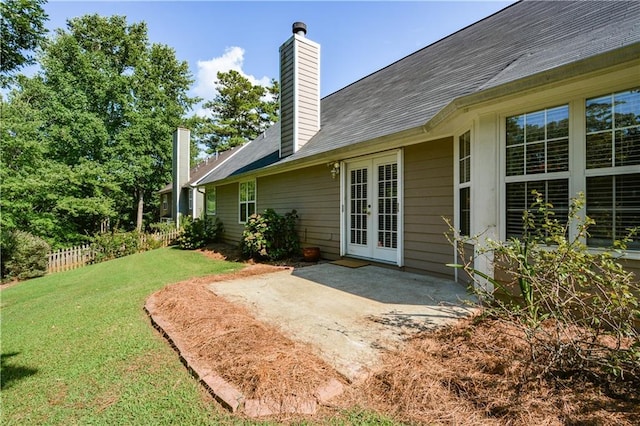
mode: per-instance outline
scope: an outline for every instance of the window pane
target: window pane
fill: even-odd
[[[461,188],[459,193],[460,197],[460,209],[459,213],[460,223],[460,231],[461,235],[470,236],[470,187]]]
[[[242,182],[244,183],[240,183],[240,201],[243,202],[247,200],[247,190],[246,183]]]
[[[513,176],[537,174],[552,172],[568,171],[568,133],[569,109],[568,104],[548,109],[526,113],[521,116],[507,117],[506,176]],[[520,143],[520,126],[523,121],[525,125],[524,145]]]
[[[506,206],[507,210],[506,215],[507,225],[506,223],[507,238],[522,236],[523,230],[523,224],[522,217],[525,210],[530,209],[536,198],[532,193],[534,190],[541,194],[544,201],[553,205],[554,218],[563,223],[567,221],[569,199],[568,188],[568,179],[559,179],[555,180],[510,183],[506,185]],[[544,218],[533,211],[533,215],[537,218],[536,221],[538,231],[542,231],[541,225]]]
[[[640,89],[633,89],[627,91],[589,100],[587,100],[587,168],[616,167],[635,165],[640,165]],[[612,113],[616,116],[612,118]]]
[[[254,214],[255,214],[255,203],[251,202],[250,201],[247,205],[247,217],[249,217]]]
[[[529,144],[526,147],[526,173],[530,174],[545,173],[545,146],[544,142],[539,142],[541,143]]]
[[[586,142],[587,153],[586,157],[586,165],[587,169],[607,167],[612,166],[612,132],[603,132],[586,136]]]
[[[520,144],[524,143],[524,115],[508,117],[506,121],[506,140],[507,146],[516,144]]]
[[[526,195],[525,197],[526,186],[524,182],[518,182],[516,183],[510,183],[506,185],[506,204],[507,238],[522,235],[522,217],[523,213],[526,209]]]
[[[538,111],[540,112],[527,113],[525,118],[526,124],[526,142],[529,143],[544,140],[545,138],[545,111]]]
[[[614,95],[614,108],[615,114],[614,118],[615,122],[615,128],[619,128],[631,126],[636,126],[640,125],[640,89],[619,93]]]
[[[636,174],[615,176],[616,215],[616,227],[613,233],[617,239],[621,239],[627,236],[631,228],[638,228],[640,234],[640,173]],[[640,249],[640,236],[636,235],[632,242],[627,243],[628,249]]]
[[[247,218],[247,206],[245,203],[241,203],[240,206],[240,222],[246,222]]]
[[[550,109],[547,112],[547,138],[550,139],[568,137],[569,110],[568,105],[556,108]]]
[[[616,154],[615,166],[640,165],[640,126],[620,130],[615,132],[616,149],[615,156]]]
[[[568,180],[553,180],[547,182],[546,198],[546,202],[551,203],[553,206],[554,218],[563,223],[567,221],[568,217],[569,201]]]
[[[460,161],[459,180],[460,183],[465,183],[470,181],[470,159],[466,158]]]
[[[524,174],[524,146],[513,146],[511,147],[507,147],[506,172],[506,176],[515,176]]]
[[[593,132],[605,130],[612,128],[612,100],[611,96],[606,96],[592,99],[586,101],[586,122],[587,132]]]
[[[255,182],[253,181],[249,181],[251,182],[247,182],[247,200],[255,200]]]
[[[559,140],[551,141],[547,143],[547,172],[555,172],[568,171],[568,153],[569,155],[568,139],[561,139]]]
[[[587,178],[586,193],[586,199],[587,203],[586,214],[596,222],[588,230],[589,233],[588,244],[596,246],[610,246],[613,240],[613,228],[614,224],[613,215],[613,199],[614,195],[613,186],[613,176],[604,176]]]
[[[587,215],[597,222],[589,228],[588,245],[610,247],[614,240],[626,237],[630,228],[640,227],[640,174],[595,177],[587,178]],[[628,244],[629,249],[640,249],[640,241],[639,237],[634,237],[634,241]]]

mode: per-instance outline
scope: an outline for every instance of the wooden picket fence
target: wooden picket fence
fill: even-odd
[[[89,244],[58,250],[48,254],[48,273],[60,272],[74,269],[82,267],[95,261],[97,252],[97,248]],[[141,234],[140,247],[146,247],[148,242],[152,240],[159,242],[158,246],[163,247],[167,246],[176,240],[180,232],[178,229],[166,232],[149,234]]]
[[[92,262],[95,257],[95,251],[91,245],[87,244],[83,245],[59,250],[48,254],[48,273],[59,272],[74,269],[84,266]]]

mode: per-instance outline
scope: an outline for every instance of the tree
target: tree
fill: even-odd
[[[138,229],[142,227],[145,200],[150,199],[154,191],[169,179],[171,170],[171,141],[173,129],[181,124],[183,115],[197,101],[186,94],[192,82],[187,63],[178,61],[174,50],[164,45],[148,43],[146,23],[127,24],[125,17],[115,16],[107,18],[96,15],[88,15],[68,21],[69,32],[58,31],[57,37],[46,50],[43,65],[46,84],[67,95],[61,101],[64,107],[72,111],[73,122],[64,122],[62,126],[66,133],[55,133],[60,137],[53,143],[57,154],[67,164],[77,164],[81,161],[95,162],[106,168],[115,179],[123,196],[114,200],[120,224],[126,227],[135,222]]]
[[[2,139],[2,224],[18,229],[38,229],[34,233],[57,245],[80,241],[96,233],[107,220],[122,228],[142,227],[143,213],[155,206],[146,203],[157,189],[170,179],[172,132],[183,121],[182,116],[197,100],[186,95],[192,81],[186,62],[177,61],[174,50],[163,45],[149,43],[145,23],[128,25],[124,17],[104,17],[89,15],[69,20],[67,31],[60,29],[43,50],[41,62],[42,71],[32,78],[20,77],[7,102],[3,102]]]
[[[21,90],[15,90],[10,93],[7,101],[2,101],[3,116],[0,137],[2,155],[0,159],[0,179],[3,183],[0,198],[2,208],[1,223],[3,230],[26,230],[45,239],[55,247],[83,242],[85,235],[98,228],[103,219],[116,216],[111,196],[118,191],[107,171],[99,164],[82,160],[72,166],[58,160],[51,148],[49,132],[57,129],[47,125],[56,106],[49,108],[43,107],[56,96],[39,78],[28,79],[20,77]]]
[[[34,63],[33,51],[41,44],[47,31],[43,24],[48,18],[42,7],[46,0],[4,0],[0,4],[0,34],[1,40],[0,59],[0,73],[2,77],[2,86],[6,85],[6,77],[23,67]]]
[[[270,87],[252,84],[248,79],[235,70],[224,73],[219,71],[218,76],[219,81],[217,87],[218,93],[213,100],[207,102],[202,106],[212,112],[212,119],[205,122],[198,131],[201,141],[212,151],[223,151],[254,139],[279,119],[279,84],[273,79]]]

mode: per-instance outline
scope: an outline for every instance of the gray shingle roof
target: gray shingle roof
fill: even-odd
[[[640,1],[610,1],[552,2],[522,1],[453,34],[414,53],[322,99],[321,104],[321,130],[295,154],[279,161],[269,160],[264,164],[287,163],[426,124],[440,111],[454,100],[625,46],[635,46],[640,58]],[[242,156],[235,156],[225,170],[235,172],[248,171],[258,152],[269,155],[278,150],[279,126],[273,126],[263,141],[267,146],[261,146],[260,138],[244,147]],[[207,182],[226,178],[232,174],[216,173],[216,179],[207,178]]]

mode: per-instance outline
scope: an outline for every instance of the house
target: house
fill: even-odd
[[[582,190],[586,195],[586,213],[597,221],[587,243],[595,248],[608,245],[629,227],[640,225],[640,2],[553,2],[521,1],[422,49],[320,100],[319,91],[320,46],[306,37],[306,25],[295,22],[292,36],[280,47],[281,121],[242,148],[242,155],[233,155],[196,184],[215,199],[215,214],[224,224],[226,241],[237,244],[248,216],[271,207],[281,213],[296,209],[299,216],[299,234],[303,245],[319,246],[324,258],[356,257],[396,266],[410,271],[455,278],[455,271],[445,265],[455,260],[456,254],[444,235],[448,229],[442,217],[450,218],[462,234],[503,240],[520,232],[522,213],[531,200],[530,191],[537,188],[560,212],[566,211],[570,198]],[[625,255],[627,267],[640,276],[640,240],[634,240]],[[493,275],[490,259],[479,257],[475,267]]]
[[[217,167],[222,164],[238,150],[231,150],[220,153],[216,152],[214,156],[206,158],[193,167],[190,166],[191,157],[190,152],[190,130],[183,128],[178,128],[173,134],[172,181],[158,192],[160,199],[160,217],[162,222],[172,222],[179,226],[181,217],[199,218],[208,213],[212,216],[215,211],[215,193],[212,188],[206,196],[203,188],[199,187],[200,182],[210,174]],[[174,188],[181,188],[175,192]]]

